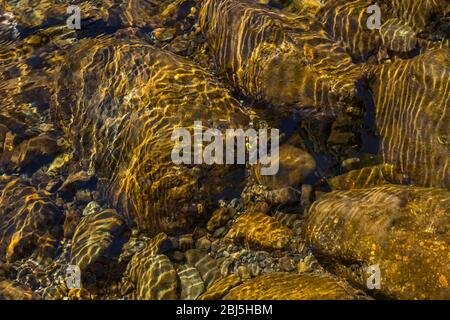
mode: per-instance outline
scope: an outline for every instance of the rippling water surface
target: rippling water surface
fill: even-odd
[[[387,299],[450,299],[450,124],[450,3],[446,0],[396,0],[375,2],[368,0],[127,0],[63,1],[0,0],[0,299]],[[279,171],[274,175],[261,174],[264,163],[250,164],[251,139],[245,139],[246,163],[183,163],[173,162],[174,130],[182,129],[193,143],[198,122],[203,139],[196,146],[204,151],[219,143],[214,156],[225,150],[226,130],[279,131],[279,155],[270,154]],[[215,129],[216,137],[205,138],[209,129]]]

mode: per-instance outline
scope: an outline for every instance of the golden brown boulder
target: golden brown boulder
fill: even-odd
[[[225,295],[224,300],[352,300],[357,298],[357,291],[345,284],[337,282],[335,279],[325,276],[303,274],[301,275],[289,273],[272,273],[259,276],[240,285],[232,289]]]
[[[450,49],[438,49],[429,51],[413,59],[407,60],[399,60],[391,64],[382,65],[377,72],[371,85],[376,111],[375,123],[380,139],[380,153],[384,162],[394,164],[402,175],[409,177],[411,183],[417,185],[444,188],[450,188],[450,114],[449,110],[450,102]]]
[[[450,276],[449,254],[450,196],[448,191],[441,189],[388,185],[367,189],[359,189],[348,191],[337,191],[326,194],[313,204],[309,211],[306,226],[306,236],[309,243],[320,255],[334,271],[366,289],[369,280],[368,267],[378,267],[380,271],[380,289],[374,292],[386,297],[405,299],[448,299],[450,295],[448,280]]]
[[[414,31],[408,25],[404,25],[402,21],[394,18],[387,21],[381,26],[380,33],[383,40],[384,45],[390,50],[398,52],[409,52],[415,49],[418,44],[418,40]]]
[[[136,40],[127,41],[110,38],[82,41],[69,55],[79,57],[66,63],[60,73],[57,92],[54,96],[52,107],[54,118],[72,141],[85,170],[96,173],[101,187],[111,206],[123,211],[128,224],[154,234],[162,229],[169,232],[189,229],[204,218],[211,195],[219,194],[227,185],[227,174],[232,167],[220,165],[210,166],[175,164],[171,157],[176,141],[171,137],[175,129],[186,129],[191,135],[187,138],[191,139],[195,121],[202,121],[202,129],[210,128],[229,129],[244,128],[250,120],[244,110],[225,88],[206,71],[187,60]]]
[[[0,8],[3,8],[5,11],[10,12],[21,26],[30,28],[40,26],[50,22],[52,20],[58,20],[62,23],[65,23],[66,19],[71,15],[66,12],[69,5],[75,5],[79,7],[83,19],[91,18],[92,19],[97,19],[102,16],[102,10],[101,6],[97,7],[95,2],[106,4],[106,1],[90,1],[78,0],[66,2],[55,0],[42,0],[38,1],[28,0],[20,1],[2,0],[0,3]]]
[[[412,1],[408,0],[391,0],[387,1],[385,0],[381,2],[384,16],[389,17],[396,17],[402,20],[407,25],[413,28],[416,33],[424,30],[428,25],[432,24],[435,20],[450,14],[450,5],[447,0],[435,0],[431,1],[427,0],[416,0]]]
[[[251,246],[260,247],[268,249],[282,249],[286,247],[293,238],[293,231],[283,226],[275,219],[263,213],[244,213],[236,219],[226,236],[228,238],[243,240]]]
[[[397,172],[396,168],[392,165],[388,164],[384,164],[380,165],[366,167],[359,169],[352,170],[339,176],[328,179],[327,181],[332,190],[343,190],[360,189],[378,186],[393,183],[402,183],[406,182],[402,178],[401,174]]]
[[[35,188],[27,183],[18,178],[10,177],[2,175],[0,181],[0,255],[11,261],[30,256],[38,260],[51,257],[54,250],[58,244],[59,239],[62,235],[62,228],[63,216],[61,210],[53,203],[49,193]]]
[[[366,26],[370,16],[366,11],[374,2],[370,0],[353,1],[343,0],[329,0],[313,15],[322,23],[329,34],[337,41],[339,41],[356,62],[365,62],[369,57],[377,55],[382,43],[380,34],[377,29],[371,30]]]
[[[220,72],[225,75],[246,95],[269,102],[276,106],[297,106],[293,109],[304,111],[319,110],[332,113],[339,109],[338,102],[342,100],[350,101],[356,96],[356,83],[364,77],[359,67],[352,64],[352,59],[338,43],[331,40],[320,24],[308,16],[292,15],[270,10],[263,6],[259,6],[251,1],[217,0],[206,0],[202,6],[199,25],[204,32],[212,55],[215,59]]]
[[[231,274],[225,277],[220,278],[214,282],[208,290],[200,296],[199,295],[198,300],[218,300],[223,298],[230,290],[238,285],[242,282],[239,276]]]

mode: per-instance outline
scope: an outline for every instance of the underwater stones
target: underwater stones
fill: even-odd
[[[68,192],[75,193],[75,190],[88,186],[94,178],[93,174],[90,173],[83,170],[80,171],[72,173],[66,178],[62,184],[58,189],[59,192],[63,193]]]
[[[177,274],[180,280],[180,285],[181,289],[180,298],[182,300],[194,300],[198,297],[204,292],[205,286],[200,274],[197,269],[191,266],[182,265],[177,268]]]
[[[71,300],[93,300],[95,299],[95,295],[92,295],[89,291],[84,288],[72,288],[74,289],[70,289],[67,295],[68,299]]]
[[[305,178],[315,170],[316,166],[314,158],[306,151],[294,146],[287,144],[280,145],[278,158],[272,160],[271,166],[275,166],[274,161],[278,161],[278,167],[279,169],[277,173],[273,175],[261,175],[260,164],[252,166],[252,173],[257,182],[271,189],[277,189],[285,187],[298,187],[305,179]]]
[[[382,43],[378,30],[371,30],[366,26],[370,16],[366,11],[374,2],[370,0],[359,0],[355,1],[339,0],[332,0],[325,3],[315,14],[317,18],[323,25],[332,38],[339,41],[356,62],[365,62],[369,58],[376,55]]]
[[[449,110],[450,102],[450,49],[434,49],[409,60],[399,60],[390,64],[381,65],[376,71],[373,81],[370,86],[372,90],[376,111],[375,123],[380,140],[379,152],[384,162],[393,164],[398,170],[400,174],[407,176],[410,182],[416,185],[444,188],[450,188],[450,159],[449,155],[450,145],[450,114]]]
[[[299,215],[295,214],[284,213],[280,211],[277,211],[274,215],[273,217],[282,225],[288,228],[292,229],[296,223],[299,219]]]
[[[39,108],[41,102],[45,105],[46,101],[38,101],[41,99],[46,100],[46,96],[50,95],[43,92],[47,90],[41,82],[48,82],[48,79],[43,77],[33,77],[23,76],[23,83],[18,84],[12,80],[2,81],[2,85],[0,88],[0,120],[1,124],[0,131],[0,161],[3,172],[21,169],[22,165],[31,164],[33,155],[40,156],[49,156],[54,152],[55,142],[53,132],[43,132],[42,126],[46,112]],[[34,93],[39,95],[39,100],[37,98],[32,105],[29,100]],[[38,164],[40,159],[35,159]]]
[[[174,38],[176,30],[172,28],[158,28],[153,31],[153,33],[154,37],[158,40],[163,42],[172,40]]]
[[[238,285],[242,282],[239,276],[233,274],[221,278],[214,282],[208,290],[200,296],[199,296],[198,300],[217,300],[221,299],[234,287]]]
[[[382,14],[386,17],[398,18],[403,21],[404,24],[410,26],[417,33],[421,32],[429,25],[444,17],[450,13],[450,6],[447,0],[436,0],[432,1],[424,0],[416,0],[412,1],[408,0],[390,0],[388,1],[382,1]]]
[[[34,300],[39,299],[33,292],[30,288],[8,280],[0,280],[0,300]]]
[[[175,26],[174,31],[177,29],[187,29],[191,26],[190,21],[192,10],[195,6],[194,0],[161,0],[157,1],[149,0],[114,0],[113,2],[109,1],[102,5],[104,16],[106,17],[108,25],[115,26],[146,28],[156,29],[156,28],[168,25]]]
[[[211,241],[206,237],[200,237],[196,242],[196,248],[201,250],[208,251],[210,249],[211,245]]]
[[[245,282],[233,288],[224,296],[224,300],[352,300],[356,298],[356,291],[346,286],[327,276],[310,275],[304,274],[300,275],[291,273],[276,272],[270,274],[262,275]]]
[[[263,213],[244,213],[236,219],[226,236],[228,238],[239,240],[243,240],[251,246],[265,248],[274,250],[286,248],[293,237],[293,231],[283,226],[275,219]]]
[[[221,207],[213,212],[210,219],[208,220],[207,225],[206,227],[209,232],[213,232],[217,229],[225,225],[236,213],[237,212],[233,209],[228,207]]]
[[[32,255],[37,260],[39,260],[50,257],[53,252],[62,233],[62,228],[63,216],[60,208],[55,205],[47,191],[39,190],[18,178],[5,176],[3,174],[0,179],[0,255],[5,257],[7,260],[12,261]]]
[[[55,20],[61,23],[65,23],[70,14],[67,14],[67,9],[69,5],[78,5],[83,19],[91,18],[95,20],[102,17],[102,12],[101,7],[97,7],[98,4],[106,4],[106,1],[84,1],[82,0],[70,1],[70,4],[57,0],[45,0],[35,1],[31,0],[17,1],[6,0],[4,3],[4,8],[7,12],[11,12],[17,20],[20,26],[30,28],[48,24]]]
[[[288,106],[289,111],[297,110],[304,114],[319,110],[329,114],[339,110],[338,101],[353,101],[356,95],[356,83],[364,77],[360,68],[352,63],[351,58],[340,45],[330,39],[319,23],[309,17],[286,14],[270,10],[247,1],[219,0],[209,0],[204,2],[200,12],[199,25],[206,35],[208,45],[221,73],[225,74],[244,94],[270,103],[278,107]]]
[[[217,260],[211,257],[204,251],[196,249],[192,249],[185,252],[186,260],[188,264],[195,267],[199,272],[205,284],[205,288],[209,288],[213,283],[220,276],[220,272]]]
[[[24,141],[12,149],[11,152],[3,152],[2,161],[6,168],[11,171],[32,171],[50,160],[58,151],[57,138],[48,134],[43,134]]]
[[[299,202],[300,198],[300,192],[296,189],[289,187],[282,188],[268,191],[263,191],[261,195],[266,202],[272,206],[278,206],[291,205]]]
[[[71,256],[70,260],[72,265],[76,265],[83,271],[93,265],[99,259],[106,255],[113,255],[112,248],[114,242],[124,227],[124,220],[114,209],[107,209],[88,216],[84,216],[79,223],[73,236],[71,250]]]
[[[223,166],[177,165],[171,160],[171,153],[175,143],[171,138],[174,128],[192,129],[195,121],[203,121],[204,126],[231,129],[243,128],[249,121],[247,114],[225,88],[206,71],[187,60],[136,40],[127,41],[109,38],[84,40],[70,53],[80,58],[64,64],[60,72],[57,91],[52,100],[53,117],[73,143],[78,155],[86,164],[86,170],[94,169],[99,180],[99,186],[111,206],[123,211],[128,225],[153,234],[159,231],[178,232],[186,231],[205,218],[210,197],[219,194],[227,185],[227,174],[232,168]],[[78,90],[81,86],[87,90]]]
[[[192,248],[194,245],[194,241],[192,232],[188,234],[184,234],[179,237],[178,242],[178,247],[183,250],[187,250]]]
[[[177,274],[170,260],[164,255],[155,255],[153,256],[146,257],[141,261],[139,263],[139,273],[133,274],[130,279],[136,281],[137,299],[152,300],[174,300],[178,298],[177,291]],[[133,258],[130,264],[134,265],[137,261]]]
[[[65,218],[64,219],[63,230],[64,238],[67,239],[72,238],[74,233],[75,233],[77,226],[81,219],[81,214],[79,211],[75,210],[66,210],[64,213]]]
[[[161,254],[169,249],[170,241],[166,234],[160,233],[150,240],[143,249],[134,254],[126,269],[122,283],[124,287],[134,290],[133,295],[136,299],[151,300],[170,300],[178,298],[177,291],[177,275],[174,267],[167,256]]]
[[[416,49],[418,44],[418,40],[415,33],[412,28],[408,26],[403,24],[401,20],[395,19],[390,19],[381,26],[380,33],[384,44],[387,49],[398,52],[409,52]]]
[[[386,185],[379,187],[346,191],[335,191],[324,195],[312,205],[308,213],[305,231],[307,241],[334,272],[366,289],[368,277],[367,268],[374,265],[380,267],[381,277],[380,289],[375,291],[385,297],[404,299],[448,299],[450,295],[448,280],[450,273],[448,258],[450,252],[449,239],[449,217],[450,199],[448,190],[405,186]]]
[[[372,166],[356,169],[335,177],[331,178],[327,180],[329,186],[334,190],[342,190],[361,189],[383,185],[391,183],[403,183],[405,182],[401,174],[397,172],[396,168],[392,165],[388,164],[381,164],[383,165]]]

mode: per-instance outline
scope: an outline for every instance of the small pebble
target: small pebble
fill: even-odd
[[[222,236],[225,232],[226,228],[225,227],[221,227],[221,228],[216,229],[213,235],[214,238],[218,238]]]
[[[174,38],[176,31],[174,28],[158,28],[152,31],[155,38],[159,41],[163,42],[172,40]]]
[[[280,258],[278,262],[279,262],[279,265],[282,270],[285,271],[289,272],[294,270],[295,268],[294,262],[288,257],[286,256],[281,258]]]
[[[246,266],[239,266],[237,270],[237,274],[239,275],[241,279],[250,279],[251,277],[249,272]]]
[[[179,243],[179,248],[183,250],[187,250],[193,248],[194,243],[193,236],[192,234],[185,234],[180,236],[178,241]]]
[[[205,237],[200,237],[196,242],[196,248],[199,249],[207,251],[210,250],[211,246],[211,241]]]

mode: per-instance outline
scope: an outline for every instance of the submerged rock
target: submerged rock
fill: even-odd
[[[225,277],[223,277],[214,282],[210,288],[197,299],[200,300],[218,300],[223,298],[232,288],[237,286],[242,282],[239,276],[235,275],[236,274],[232,274]]]
[[[413,59],[407,60],[399,60],[391,64],[386,64],[379,67],[371,85],[376,111],[375,123],[380,137],[380,154],[383,158],[383,162],[392,164],[415,185],[445,188],[450,188],[450,114],[448,110],[450,103],[450,49],[438,49],[429,51]]]
[[[305,274],[301,275],[289,273],[274,273],[260,276],[245,282],[232,289],[225,295],[224,300],[352,300],[358,298],[357,291],[346,285],[340,283],[330,277]]]
[[[102,8],[97,6],[95,2],[99,2],[105,5],[107,1],[92,1],[76,0],[69,3],[57,0],[41,0],[37,2],[31,0],[17,1],[5,0],[0,4],[7,12],[11,12],[21,26],[29,28],[36,27],[47,24],[55,20],[61,23],[65,23],[66,19],[71,15],[66,12],[69,5],[75,5],[79,7],[83,18],[85,19],[89,18],[94,19],[100,18],[107,12],[102,10]]]
[[[244,240],[248,245],[259,247],[276,250],[285,248],[293,238],[293,231],[281,225],[278,221],[271,217],[262,213],[245,213],[236,219],[226,237],[228,238]]]
[[[225,225],[236,213],[234,209],[227,207],[222,207],[214,211],[209,220],[206,227],[208,231],[213,232],[217,229]]]
[[[37,189],[19,178],[4,176],[0,176],[0,255],[11,261],[30,256],[40,260],[51,257],[55,249],[62,234],[63,215],[59,207],[54,204],[48,192]]]
[[[402,299],[448,299],[450,295],[448,280],[450,276],[448,257],[450,253],[449,238],[449,217],[450,199],[448,191],[440,189],[388,185],[380,187],[347,191],[337,191],[324,195],[311,206],[306,226],[306,237],[309,243],[334,271],[365,288],[368,280],[367,267],[379,266],[381,274],[381,283],[378,292],[387,297]]]
[[[313,172],[316,167],[315,159],[306,151],[294,146],[287,144],[282,144],[279,149],[279,154],[277,159],[272,159],[270,165],[273,166],[278,167],[278,172],[273,175],[262,175],[260,170],[263,165],[259,164],[252,166],[252,172],[258,183],[262,184],[270,189],[277,189],[285,187],[298,187],[304,181],[307,176]]]
[[[165,234],[160,233],[149,242],[146,247],[134,255],[128,265],[124,275],[123,284],[132,288],[133,292],[132,294],[133,298],[145,300],[172,300],[178,298],[177,289],[178,285],[177,274],[174,267],[167,256],[160,254],[164,248],[170,241]]]
[[[171,154],[176,142],[171,137],[175,128],[192,130],[195,121],[203,121],[203,127],[232,129],[244,127],[249,121],[248,116],[229,92],[208,73],[187,60],[138,41],[125,41],[112,38],[81,41],[70,54],[79,58],[65,64],[60,73],[57,91],[53,98],[52,109],[54,118],[72,141],[79,156],[88,168],[96,172],[101,189],[111,205],[123,211],[129,225],[152,234],[162,230],[170,232],[189,230],[199,221],[204,220],[210,196],[220,193],[227,185],[226,175],[231,168],[223,166],[177,165],[171,160]],[[79,90],[81,85],[87,90]]]
[[[418,40],[415,33],[412,28],[406,25],[402,24],[402,21],[397,19],[390,19],[381,26],[380,32],[384,45],[390,50],[398,52],[409,52],[415,49],[418,44]]]
[[[205,285],[197,269],[193,267],[184,265],[177,268],[177,273],[180,280],[180,285],[181,289],[180,300],[194,300],[198,297],[203,293],[205,289]]]
[[[107,255],[113,255],[112,246],[117,237],[124,228],[124,223],[123,218],[114,210],[110,209],[97,212],[91,215],[86,216],[82,218],[76,229],[72,240],[71,255],[71,264],[79,267],[82,272],[90,267],[99,259]]]
[[[391,1],[382,1],[382,13],[386,17],[395,17],[401,20],[406,25],[412,28],[414,32],[419,33],[428,27],[427,26],[440,19],[446,16],[450,13],[450,6],[447,0],[436,0],[432,1],[424,0],[414,0],[413,2],[409,0],[391,0]]]
[[[366,11],[374,2],[370,0],[349,1],[345,0],[329,0],[313,14],[319,20],[330,35],[337,41],[339,41],[356,62],[365,62],[371,57],[376,55],[382,44],[381,37],[378,30],[370,30],[367,26],[370,15]]]
[[[301,197],[300,191],[290,187],[284,187],[286,188],[276,189],[277,190],[264,191],[261,195],[266,202],[271,205],[274,206],[292,205],[300,201],[300,195]]]
[[[208,45],[221,73],[225,74],[245,95],[269,102],[276,106],[292,106],[300,112],[307,113],[312,110],[333,113],[339,110],[338,102],[342,100],[351,101],[356,97],[356,83],[364,77],[360,68],[352,64],[351,58],[339,44],[330,39],[319,23],[310,17],[287,14],[271,10],[248,1],[220,0],[206,0],[202,6],[199,25],[206,35]]]
[[[366,168],[352,170],[339,176],[334,177],[327,180],[330,187],[334,190],[343,190],[360,189],[378,186],[393,183],[402,183],[406,182],[402,176],[393,165],[387,164],[383,164],[381,165],[365,167]]]
[[[220,271],[217,260],[211,257],[204,251],[196,249],[192,249],[185,252],[186,260],[188,264],[195,267],[199,272],[205,284],[205,288],[209,288],[220,275]]]
[[[34,300],[38,299],[31,289],[19,284],[12,281],[4,280],[0,280],[0,300]]]

